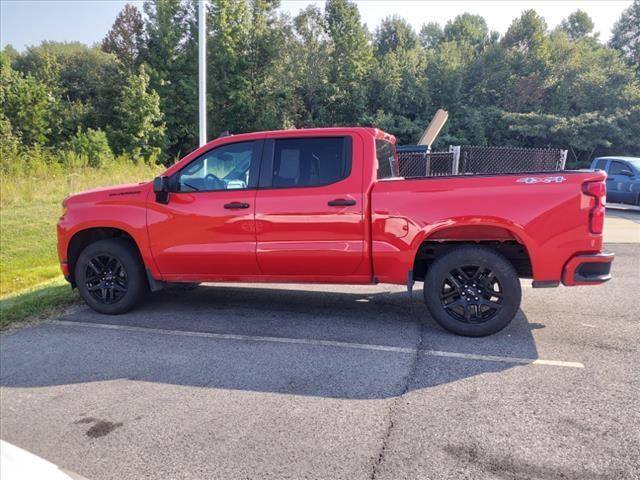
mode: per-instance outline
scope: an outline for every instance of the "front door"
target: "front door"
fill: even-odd
[[[232,277],[255,276],[259,271],[256,258],[255,213],[255,202],[258,168],[263,142],[261,140],[225,144],[209,151],[191,162],[171,178],[172,191],[167,205],[154,202],[153,196],[149,201],[148,222],[151,248],[157,267],[167,280],[214,280]]]
[[[611,160],[609,164],[607,180],[607,199],[613,203],[624,203],[633,201],[633,195],[630,187],[631,185],[631,178],[628,174],[623,174],[622,172],[627,172],[632,173],[631,167],[627,164],[621,161]]]
[[[365,236],[361,162],[352,162],[363,154],[360,136],[341,136],[337,137],[296,137],[265,140],[264,154],[260,177],[260,186],[256,198],[257,257],[262,274],[293,280],[326,281],[342,276],[357,275],[364,261],[365,251]]]

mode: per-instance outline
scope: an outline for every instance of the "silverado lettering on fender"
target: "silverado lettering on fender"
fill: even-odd
[[[374,128],[329,128],[264,132],[221,137],[192,152],[152,182],[90,191],[67,197],[58,227],[58,252],[64,275],[92,308],[104,314],[119,314],[130,310],[149,292],[171,282],[296,282],[362,284],[382,283],[405,284],[411,289],[415,280],[424,281],[424,301],[435,320],[447,330],[466,336],[485,336],[503,329],[516,314],[522,297],[519,278],[532,278],[534,287],[593,285],[608,281],[613,254],[602,252],[606,173],[599,171],[462,176],[407,179],[394,176],[397,159],[394,137]]]

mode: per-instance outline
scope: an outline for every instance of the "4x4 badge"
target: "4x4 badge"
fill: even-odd
[[[549,176],[547,177],[524,177],[517,180],[517,183],[533,184],[540,183],[561,183],[567,180],[562,176]]]

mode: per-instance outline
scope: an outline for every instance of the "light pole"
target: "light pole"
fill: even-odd
[[[207,143],[207,122],[206,99],[206,12],[207,0],[200,0],[198,8],[199,38],[198,47],[199,63],[198,61],[199,87],[199,145],[202,146]]]

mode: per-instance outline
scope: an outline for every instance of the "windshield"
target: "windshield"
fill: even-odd
[[[380,139],[376,139],[376,154],[378,166],[377,169],[377,178],[380,179],[399,177],[398,163],[398,159],[395,145],[387,141]]]

